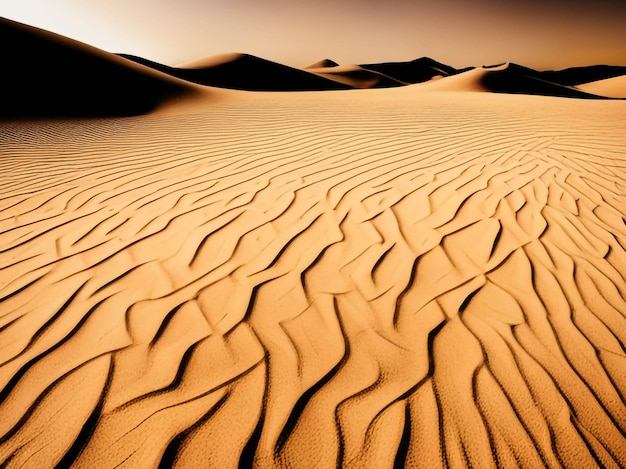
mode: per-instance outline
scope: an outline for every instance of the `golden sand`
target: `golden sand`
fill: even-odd
[[[396,89],[287,94],[208,91],[206,98],[167,106],[141,117],[3,122],[0,129],[0,461],[5,467],[181,467],[394,467],[626,467],[626,103],[472,92],[420,92],[415,85]]]

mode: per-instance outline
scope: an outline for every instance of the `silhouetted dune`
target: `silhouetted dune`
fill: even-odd
[[[307,70],[323,77],[346,84],[355,88],[385,88],[403,86],[407,84],[375,71],[365,69],[357,65],[338,65],[336,66],[314,68],[308,68]]]
[[[417,83],[426,81],[436,76],[448,76],[458,73],[457,69],[439,62],[427,57],[421,58],[407,62],[392,62],[373,64],[367,64],[361,65],[362,68],[378,72],[388,76],[396,80],[407,83]]]
[[[413,85],[418,91],[476,91],[515,94],[537,95],[574,98],[605,99],[609,96],[619,94],[619,85],[611,84],[602,86],[609,92],[603,95],[602,93],[594,94],[593,86],[579,89],[550,82],[536,77],[540,72],[515,64],[502,64],[499,65],[472,69],[455,75]]]
[[[485,68],[473,68],[451,76],[429,80],[427,82],[410,85],[412,89],[423,92],[444,91],[465,92],[463,91],[484,92],[488,92],[492,91],[483,84],[482,78],[487,71]]]
[[[483,65],[482,68],[485,69],[492,69],[499,68],[508,64],[505,62],[502,63],[497,64]],[[460,70],[460,72],[464,72],[472,69],[475,67],[471,67],[464,69]]]
[[[486,65],[476,68],[470,67],[457,70],[441,79],[422,84],[421,90],[456,91],[485,91],[501,93],[539,95],[574,98],[602,99],[607,98],[622,98],[625,94],[621,91],[624,87],[619,79],[626,74],[626,67],[605,65],[571,68],[558,71],[539,71],[515,63]],[[604,80],[613,80],[605,83]]]
[[[310,65],[306,67],[304,67],[305,71],[307,69],[324,68],[327,68],[339,66],[340,65],[336,62],[330,59],[327,58]]]
[[[207,58],[179,67],[171,67],[131,55],[119,54],[123,57],[153,68],[159,71],[199,84],[234,89],[256,91],[305,91],[351,89],[351,86],[331,80],[321,76],[247,54],[232,53]]]
[[[559,83],[552,82],[544,78],[539,78],[546,76],[534,70],[515,64],[508,64],[506,67],[490,70],[484,73],[481,78],[482,82],[489,90],[500,93],[523,94],[543,95],[560,97],[579,98],[586,98],[603,99],[604,97],[597,96]]]
[[[3,65],[0,75],[2,86],[0,90],[0,117],[89,116],[120,115],[135,115],[145,113],[167,98],[190,89],[187,84],[124,60],[114,55],[59,35],[0,17],[0,43]]]
[[[626,98],[626,75],[618,76],[576,85],[577,88],[585,92],[592,93],[594,94],[611,98],[618,98],[622,99]]]
[[[458,69],[426,57],[407,62],[394,62],[341,66],[327,58],[301,70],[247,54],[233,53],[210,57],[175,68],[133,55],[121,54],[115,55],[53,33],[5,19],[0,18],[0,38],[5,66],[2,77],[0,117],[90,116],[137,115],[150,111],[163,101],[176,95],[198,89],[194,84],[250,91],[314,91],[396,87],[408,84],[423,83],[438,77],[448,77],[470,72],[472,68]],[[622,98],[621,85],[601,83],[596,85],[572,87],[626,75],[626,67],[604,65],[570,68],[557,71],[539,71],[511,63],[506,67],[499,66],[483,67],[479,84],[465,78],[457,81],[438,83],[435,88],[442,89],[459,85],[464,89],[491,91],[500,93],[531,94],[580,98]]]
[[[576,67],[555,71],[545,71],[537,72],[537,77],[556,83],[567,86],[571,86],[605,79],[623,75],[626,75],[626,66],[594,65],[595,66]]]

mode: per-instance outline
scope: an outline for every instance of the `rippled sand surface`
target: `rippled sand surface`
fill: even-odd
[[[625,467],[626,455],[626,103],[470,92],[419,92],[410,86],[399,89],[286,94],[232,92],[215,101],[131,118],[18,121],[0,123],[0,464],[7,467],[203,467],[423,467]]]

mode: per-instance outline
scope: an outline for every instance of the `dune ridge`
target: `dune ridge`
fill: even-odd
[[[455,68],[444,64],[428,57],[422,57],[411,61],[403,62],[390,62],[360,65],[362,68],[378,72],[404,83],[417,83],[426,81],[437,76],[449,76],[461,72]]]
[[[426,84],[428,90],[467,91],[476,91],[589,99],[624,99],[622,82],[626,72],[626,67],[601,65],[554,70],[540,71],[513,63],[458,69],[425,57],[405,62],[391,62],[357,65],[340,65],[327,58],[300,70],[246,54],[230,53],[207,57],[174,68],[134,56],[123,54],[118,55],[178,78],[204,85],[251,91],[322,91],[326,90],[386,88],[420,84]]]
[[[258,91],[307,91],[340,90],[351,89],[351,86],[305,70],[301,70],[247,54],[239,53],[228,53],[215,56],[209,56],[174,68],[139,57],[123,54],[118,55],[176,77],[184,79],[197,84],[241,90]]]
[[[580,84],[575,87],[589,93],[590,93],[611,98],[617,98],[626,99],[626,75],[622,75]]]
[[[326,58],[312,64],[303,68],[306,70],[306,69],[319,68],[330,68],[334,67],[339,66],[339,64],[331,59],[327,58]]]
[[[70,116],[94,117],[99,116],[124,116],[144,114],[169,101],[195,95],[197,89],[190,83],[139,65],[83,43],[37,28],[0,17],[0,47],[2,52],[3,68],[0,72],[1,81],[0,92],[0,118],[12,118]]]
[[[352,87],[365,89],[374,88],[387,88],[407,85],[405,83],[378,72],[369,70],[357,65],[335,65],[337,66],[311,67],[307,67],[306,70],[312,73],[337,81],[344,83]]]
[[[532,71],[532,73],[536,76],[544,79],[553,82],[566,86],[574,86],[590,82],[626,75],[626,66],[604,65],[594,65],[583,67],[573,67],[560,70]]]
[[[468,92],[416,93],[414,86],[358,93],[231,93],[229,99],[200,101],[183,113],[163,113],[120,119],[3,122],[0,143],[0,465],[7,467],[314,467],[625,467],[626,421],[626,265],[624,103]]]
[[[405,62],[392,62],[358,65],[339,65],[327,58],[301,70],[243,53],[232,53],[208,57],[175,67],[169,66],[129,54],[112,54],[68,38],[0,17],[0,31],[6,67],[2,74],[3,86],[0,92],[3,102],[0,108],[0,119],[68,117],[128,116],[145,114],[173,102],[181,103],[207,93],[215,87],[251,91],[320,91],[395,87],[444,80],[431,89],[486,91],[514,94],[525,94],[594,99],[625,99],[622,83],[626,67],[601,65],[553,71],[538,71],[514,64],[477,68],[456,69],[427,57]],[[480,74],[475,70],[481,70],[479,83],[466,78]]]
[[[471,69],[457,74],[445,77],[439,77],[425,82],[412,85],[415,90],[424,91],[461,91],[490,92],[510,94],[519,94],[568,98],[589,99],[602,99],[619,98],[620,90],[618,79],[623,77],[610,78],[611,82],[607,84],[584,84],[576,86],[569,86],[545,80],[533,70],[514,64],[505,63],[501,65]]]
[[[568,80],[558,80],[559,76],[556,72],[553,79],[551,74],[539,73],[529,68],[517,64],[511,63],[503,67],[488,70],[481,79],[483,83],[489,90],[502,93],[527,94],[574,98],[599,99],[605,97],[590,94],[568,85]],[[550,78],[546,80],[546,76]]]

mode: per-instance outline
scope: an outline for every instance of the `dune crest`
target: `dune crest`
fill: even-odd
[[[320,67],[316,68],[310,67],[305,70],[333,80],[344,83],[355,88],[385,88],[403,86],[407,84],[378,72],[369,70],[357,65],[338,65],[330,67]]]
[[[307,69],[326,68],[330,68],[335,67],[340,65],[336,62],[330,59],[326,58],[312,64],[306,67],[304,67],[305,71]]]
[[[615,98],[626,99],[626,75],[618,76],[576,85],[576,88],[586,92],[611,98]]]
[[[406,87],[364,92],[231,94],[178,115],[156,114],[120,119],[3,122],[0,143],[0,466],[8,467],[321,467],[625,467],[626,266],[624,102],[481,93],[417,93]]]
[[[247,54],[235,52],[206,57],[177,67],[171,67],[136,56],[119,54],[126,58],[172,76],[202,85],[240,90],[259,91],[308,91],[339,90],[352,89],[350,85],[330,79],[306,70],[301,70]]]
[[[71,116],[93,117],[98,116],[122,116],[143,114],[172,99],[180,99],[198,92],[195,85],[126,60],[98,49],[56,34],[0,17],[0,45],[4,67],[1,72],[2,84],[0,91],[0,118],[13,118]]]
[[[415,83],[424,82],[436,76],[448,76],[456,74],[459,70],[439,62],[428,57],[423,57],[407,62],[389,62],[373,64],[364,64],[360,66],[365,69],[381,73],[401,82],[408,83]]]
[[[231,52],[229,53],[224,53],[205,57],[189,62],[177,65],[177,68],[188,69],[200,69],[222,65],[235,61],[244,59],[247,57],[253,57],[248,54],[237,52]]]
[[[453,75],[445,77],[436,77],[426,82],[412,85],[413,89],[420,91],[473,91],[546,96],[586,99],[604,99],[612,97],[619,97],[620,91],[619,80],[624,77],[611,78],[610,84],[568,86],[546,80],[535,71],[516,64],[507,63],[499,65],[472,69]],[[597,91],[602,91],[605,90],[605,95]]]

